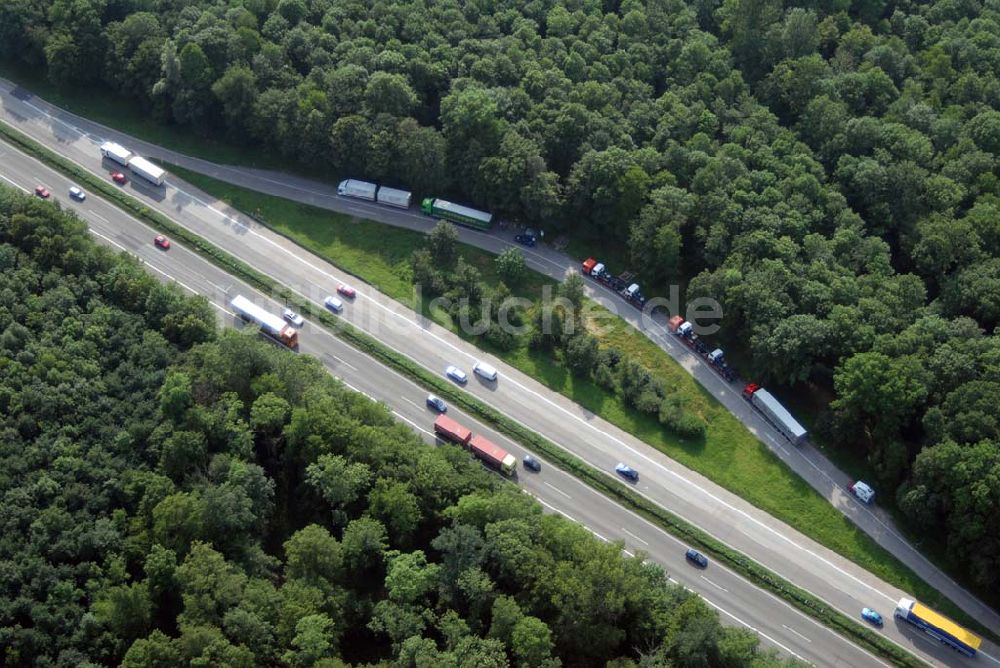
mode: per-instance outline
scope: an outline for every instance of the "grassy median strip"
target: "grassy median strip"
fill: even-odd
[[[730,548],[642,496],[607,474],[596,469],[541,436],[468,394],[460,391],[423,367],[346,322],[318,309],[301,297],[158,212],[152,210],[125,193],[61,156],[56,154],[1,121],[0,133],[21,149],[71,177],[95,193],[99,193],[129,213],[188,246],[212,262],[258,289],[303,311],[312,313],[315,318],[351,344],[423,386],[448,399],[510,437],[562,467],[608,497],[635,511],[682,540],[703,550],[759,586],[768,590],[872,652],[903,666],[919,666],[924,664],[900,647],[831,607],[816,597],[800,589],[746,556]]]
[[[236,186],[169,164],[170,171],[239,211],[249,212],[258,222],[377,288],[380,292],[421,313],[583,407],[746,500],[865,569],[946,614],[988,635],[975,621],[847,519],[773,453],[657,344],[616,316],[601,318],[602,332],[595,332],[602,346],[618,348],[650,370],[652,374],[685,399],[685,410],[701,415],[709,426],[704,441],[687,440],[664,428],[656,418],[627,406],[620,396],[572,373],[549,353],[532,349],[523,341],[511,351],[497,350],[481,339],[465,335],[447,316],[427,311],[425,304],[415,303],[410,256],[425,242],[423,233],[366,220]],[[496,283],[493,253],[460,243],[462,259],[481,271],[486,282]],[[513,287],[516,294],[535,300],[549,279],[530,270],[524,280]]]

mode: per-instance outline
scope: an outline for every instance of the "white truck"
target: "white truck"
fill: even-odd
[[[129,169],[135,174],[143,178],[157,186],[163,185],[163,179],[165,171],[146,159],[140,156],[133,156],[128,162]]]
[[[242,295],[238,295],[229,302],[234,311],[245,321],[252,322],[260,326],[261,331],[290,348],[295,348],[298,344],[298,333],[295,328],[289,325],[280,317],[271,313],[260,307]]]
[[[411,192],[382,186],[378,189],[377,196],[377,202],[381,204],[406,209],[410,208],[412,196]]]
[[[805,441],[808,432],[795,419],[777,400],[774,396],[756,384],[750,382],[743,391],[743,396],[773,424],[792,444],[799,445]]]
[[[101,156],[119,164],[124,167],[128,165],[129,161],[133,154],[126,148],[116,143],[108,141],[103,143],[100,147]]]
[[[352,179],[348,179],[339,183],[337,189],[338,195],[371,201],[376,201],[376,194],[378,186],[373,183]]]

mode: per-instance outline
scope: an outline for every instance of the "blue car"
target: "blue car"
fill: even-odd
[[[615,471],[620,475],[633,482],[637,482],[639,477],[637,471],[623,463],[618,463],[615,468]]]
[[[522,461],[524,468],[531,470],[535,472],[540,472],[541,468],[541,463],[534,457],[530,455],[525,455]]]
[[[687,560],[695,564],[701,568],[706,568],[708,564],[707,558],[699,552],[693,549],[688,549],[685,556]]]
[[[861,614],[862,618],[875,626],[879,627],[883,627],[883,619],[880,613],[865,606],[862,610]]]
[[[447,404],[439,397],[430,393],[427,397],[426,402],[427,406],[440,413],[447,413]]]

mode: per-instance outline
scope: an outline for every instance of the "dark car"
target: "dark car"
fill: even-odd
[[[615,468],[615,471],[620,475],[633,482],[637,482],[639,478],[637,471],[624,463],[618,463]]]
[[[533,247],[537,244],[537,236],[534,230],[530,228],[528,228],[522,233],[515,235],[515,241],[526,246]]]
[[[693,549],[688,549],[685,556],[687,560],[695,564],[701,568],[706,568],[708,564],[708,559],[701,553]]]
[[[867,607],[862,609],[861,615],[863,619],[878,627],[882,627],[884,622],[881,614],[874,610]]]
[[[426,399],[427,406],[440,413],[447,413],[447,405],[443,399],[432,394],[429,394]]]
[[[527,455],[523,457],[522,463],[525,469],[531,470],[535,472],[540,472],[541,468],[541,463],[534,457],[530,455]]]

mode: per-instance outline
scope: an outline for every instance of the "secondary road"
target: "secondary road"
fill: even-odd
[[[499,385],[489,387],[472,381],[467,389],[609,474],[615,463],[624,460],[638,467],[643,478],[636,489],[656,502],[706,530],[853,617],[865,604],[888,612],[903,593],[684,467],[500,362],[491,360],[502,371]],[[150,204],[320,305],[324,296],[333,292],[342,274],[334,267],[180,182],[158,189],[133,183],[128,187]],[[440,372],[446,364],[457,363],[468,368],[481,354],[471,345],[366,286],[357,285],[360,294],[343,316],[429,369]],[[105,175],[111,166],[101,163],[93,137],[83,136],[72,127],[42,115],[32,120],[20,113],[21,120],[34,134],[86,168]],[[923,638],[888,626],[884,633],[925,656]]]
[[[667,331],[665,311],[642,315],[606,288],[588,279],[587,291],[590,296],[618,314],[671,355],[775,454],[855,524],[927,582],[989,628],[1000,630],[1000,614],[975,597],[928,560],[900,533],[888,511],[863,505],[846,490],[851,479],[811,444],[794,447],[740,397],[740,388],[725,381]],[[43,143],[56,147],[64,141],[74,142],[77,130],[102,138],[113,139],[145,155],[164,160],[239,186],[404,228],[423,231],[429,230],[435,222],[414,211],[401,211],[337,196],[335,186],[283,173],[222,165],[184,155],[143,141],[67,112],[47,103],[8,81],[0,79],[0,102],[2,117]],[[545,246],[523,250],[530,267],[558,281],[579,268],[578,261]],[[484,233],[459,227],[460,240],[496,253],[515,245],[512,232]]]
[[[675,581],[696,592],[718,611],[724,623],[749,628],[759,633],[764,644],[817,665],[865,666],[886,664],[719,564],[712,564],[703,571],[687,564],[683,555],[687,546],[657,527],[596,492],[572,476],[543,460],[541,473],[520,470],[516,482],[549,510],[581,523],[602,540],[620,541],[628,555],[643,554],[666,569]],[[69,180],[7,145],[0,142],[0,181],[30,193],[38,183],[45,183],[55,199],[84,219],[99,242],[139,257],[149,271],[164,281],[173,281],[191,293],[205,295],[216,309],[222,325],[242,327],[227,303],[239,293],[277,314],[282,306],[177,243],[167,252],[151,244],[156,232],[108,202],[91,195],[81,204],[64,196],[71,184]],[[328,331],[307,321],[302,328],[300,354],[310,354],[347,385],[388,406],[398,419],[412,427],[430,444],[436,443],[430,429],[435,415],[425,405],[426,390],[343,342]],[[494,441],[520,458],[528,451],[452,405],[447,414]]]

